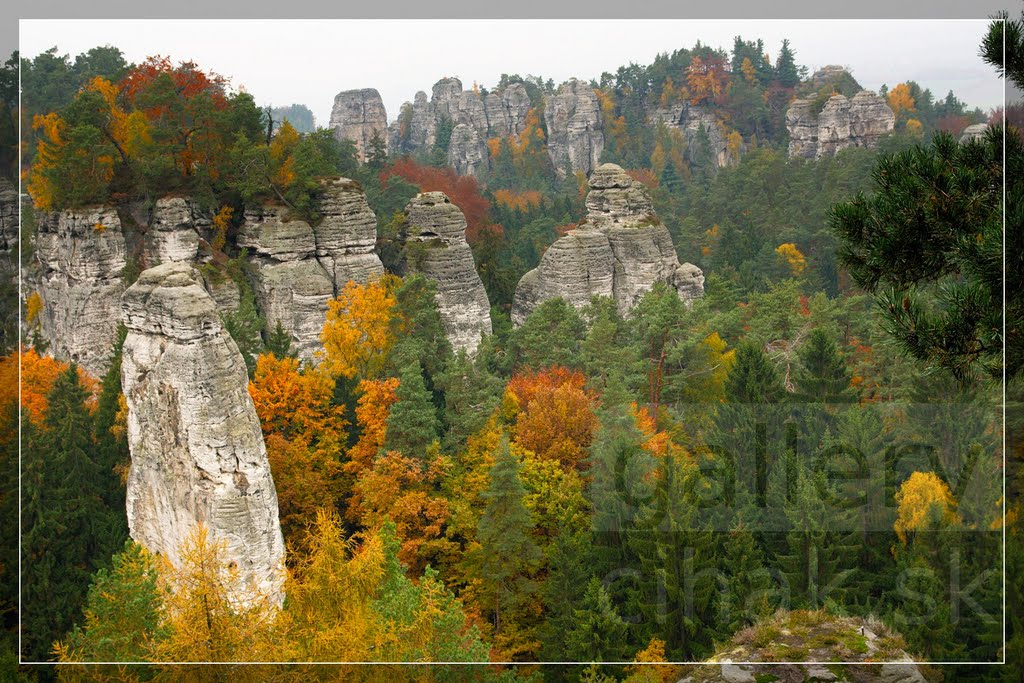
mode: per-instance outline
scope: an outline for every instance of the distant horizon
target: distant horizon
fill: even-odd
[[[602,20],[283,20],[20,20],[20,54],[30,59],[52,47],[72,57],[100,45],[119,47],[129,62],[137,63],[157,53],[178,62],[190,60],[229,79],[232,88],[248,91],[260,106],[305,105],[313,112],[317,126],[328,126],[333,99],[341,91],[373,87],[381,94],[389,122],[396,120],[402,104],[444,77],[458,76],[465,87],[495,87],[502,73],[541,77],[557,84],[574,77],[589,81],[630,63],[649,65],[657,54],[692,48],[697,41],[730,52],[735,35],[747,40],[762,40],[773,63],[784,38],[788,38],[799,65],[807,66],[810,73],[829,64],[843,65],[866,90],[911,80],[930,90],[938,101],[950,90],[969,107],[987,111],[1003,105],[1003,83],[993,68],[982,61],[977,51],[989,19],[970,20],[771,20],[638,20],[624,21]]]

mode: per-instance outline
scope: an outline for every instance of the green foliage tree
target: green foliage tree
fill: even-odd
[[[503,438],[490,471],[488,487],[483,494],[486,506],[478,524],[477,537],[480,544],[479,571],[489,597],[491,619],[496,633],[502,632],[504,614],[515,611],[536,588],[533,576],[541,560],[540,551],[531,536],[532,523],[531,514],[523,502],[525,489],[519,476],[519,463],[509,446],[507,438]]]
[[[439,427],[436,408],[425,385],[420,364],[414,360],[403,365],[398,374],[400,383],[396,391],[397,402],[391,407],[387,422],[386,450],[398,450],[409,457],[426,459],[427,448],[437,439]]]
[[[574,610],[574,618],[566,637],[566,659],[585,662],[621,661],[627,651],[627,625],[618,614],[607,592],[598,578],[591,578],[587,584],[583,598],[578,609]]]
[[[579,348],[585,333],[585,325],[578,312],[561,298],[554,298],[543,302],[520,326],[513,331],[509,341],[509,355],[515,368],[527,368],[537,370],[556,365],[574,368],[579,366]]]

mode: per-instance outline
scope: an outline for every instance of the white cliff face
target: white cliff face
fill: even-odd
[[[798,99],[792,102],[786,114],[786,124],[789,135],[788,157],[819,158],[823,156],[832,156],[844,149],[851,147],[876,147],[881,137],[892,131],[895,123],[895,115],[882,97],[871,91],[861,91],[851,98],[840,95],[832,95],[820,113],[814,114],[811,100]]]
[[[604,145],[604,138],[599,101],[593,89],[585,82],[573,79],[561,85],[557,93],[547,98],[544,113],[548,133],[547,142],[548,151],[555,170],[562,177],[568,169],[572,173],[580,172],[589,175],[592,170],[597,168]]]
[[[38,265],[37,286],[44,305],[39,322],[50,351],[56,359],[76,362],[91,374],[98,377],[106,371],[120,319],[120,297],[124,290],[122,275],[126,262],[126,245],[117,213],[112,207],[91,208],[38,214],[38,229],[35,242],[35,257]]]
[[[189,533],[202,522],[214,540],[226,542],[228,561],[238,568],[239,588],[252,587],[278,605],[283,601],[284,545],[279,523],[277,498],[257,415],[247,389],[248,380],[242,355],[222,324],[214,301],[200,283],[199,274],[186,264],[172,261],[143,272],[136,283],[124,293],[122,307],[128,334],[123,347],[122,385],[128,408],[127,432],[132,461],[127,487],[127,512],[131,537],[151,551],[163,554],[173,565],[180,561],[179,552]]]
[[[476,351],[482,334],[491,334],[490,305],[482,282],[476,270],[471,250],[465,239],[466,221],[462,211],[441,192],[428,192],[417,195],[405,208],[409,227],[407,240],[420,243],[425,247],[422,262],[411,266],[436,283],[438,309],[448,339],[455,351],[465,349],[469,354]]]
[[[737,161],[730,156],[723,127],[712,110],[702,105],[692,105],[685,100],[666,107],[658,107],[649,112],[647,118],[649,125],[656,126],[659,122],[669,128],[675,128],[682,132],[686,143],[685,156],[690,163],[697,163],[704,151],[702,147],[705,139],[701,135],[702,129],[712,158],[717,167],[723,167]],[[744,142],[740,147],[740,155],[747,150]]]
[[[172,261],[193,261],[198,254],[199,238],[192,211],[185,199],[178,197],[159,198],[155,204],[148,231],[148,251],[151,256],[146,260],[153,264],[164,263]]]
[[[315,256],[314,231],[306,221],[297,220],[287,221],[284,216],[285,209],[268,206],[246,212],[245,219],[238,236],[238,246],[249,249],[254,293],[269,330],[275,330],[278,324],[291,334],[293,347],[304,360],[311,360],[320,346],[320,333],[325,323],[328,302],[334,294],[333,280]]]
[[[321,219],[314,227],[302,220],[290,220],[286,208],[269,205],[247,211],[238,235],[238,246],[249,250],[253,289],[269,330],[273,331],[279,323],[291,335],[293,346],[303,360],[312,361],[322,347],[320,337],[326,318],[328,303],[350,280],[363,284],[383,275],[383,265],[374,250],[376,239],[376,218],[366,202],[365,196],[353,181],[343,178],[322,181]],[[230,291],[220,295],[229,305]]]
[[[544,255],[538,268],[525,274],[516,288],[511,316],[514,324],[522,324],[531,312],[545,300],[559,296],[578,309],[584,308],[595,295],[613,297],[621,314],[627,315],[643,295],[660,281],[675,288],[683,300],[690,301],[703,295],[703,272],[690,263],[680,264],[667,229],[655,216],[650,198],[645,189],[615,164],[603,164],[592,173],[586,203],[589,214],[579,226],[555,242]]]
[[[343,91],[336,95],[330,118],[329,126],[339,140],[348,139],[355,143],[361,161],[366,159],[371,150],[371,142],[375,134],[386,144],[387,140],[387,114],[379,93],[375,88]]]

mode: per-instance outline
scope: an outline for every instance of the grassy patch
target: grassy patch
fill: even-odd
[[[754,627],[754,631],[752,635],[751,643],[756,647],[761,648],[766,647],[781,635],[780,630],[773,625],[769,624],[763,624]]]

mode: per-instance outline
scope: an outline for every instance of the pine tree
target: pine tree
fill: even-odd
[[[576,622],[575,608],[583,601],[585,589],[592,575],[590,563],[591,545],[589,534],[578,534],[563,527],[547,551],[549,574],[542,586],[542,594],[546,615],[540,634],[542,645],[541,658],[547,661],[566,661],[570,659],[567,653],[567,636]]]
[[[403,365],[399,372],[400,383],[396,391],[397,401],[391,408],[387,422],[387,432],[386,449],[399,451],[408,457],[425,458],[427,449],[438,436],[438,425],[437,410],[425,385],[421,368],[418,362],[413,361]]]
[[[856,400],[856,396],[850,386],[851,373],[833,338],[823,328],[815,328],[808,336],[807,340],[799,348],[797,353],[800,361],[800,367],[794,375],[794,384],[796,388],[795,399],[810,403],[825,404],[847,403]]]
[[[477,537],[480,544],[479,571],[490,600],[490,611],[495,634],[501,634],[503,627],[503,615],[513,612],[536,587],[532,577],[541,559],[540,551],[531,537],[532,521],[530,513],[523,502],[525,489],[519,476],[519,462],[511,451],[507,438],[503,438],[490,471],[488,488],[482,495],[487,503],[478,525]]]
[[[736,522],[728,533],[724,546],[719,571],[727,577],[728,586],[721,599],[723,603],[721,612],[727,621],[719,626],[719,636],[728,636],[769,613],[772,602],[770,592],[772,582],[770,574],[765,567],[763,553],[758,546],[750,527],[741,519]]]
[[[580,366],[580,344],[585,334],[585,325],[578,312],[561,298],[553,298],[545,301],[529,315],[525,322],[514,330],[509,341],[509,354],[516,368],[539,370],[555,365],[573,368]]]
[[[566,660],[589,662],[619,661],[625,658],[628,648],[626,640],[627,625],[618,614],[607,592],[597,577],[589,579],[579,608],[573,611],[574,618],[566,637]]]
[[[59,649],[60,659],[66,661],[144,661],[154,657],[153,645],[167,637],[167,627],[161,621],[162,600],[157,581],[157,566],[152,555],[141,546],[129,540],[125,542],[122,551],[114,556],[109,569],[101,568],[93,577],[84,611],[84,621],[75,626]]]

